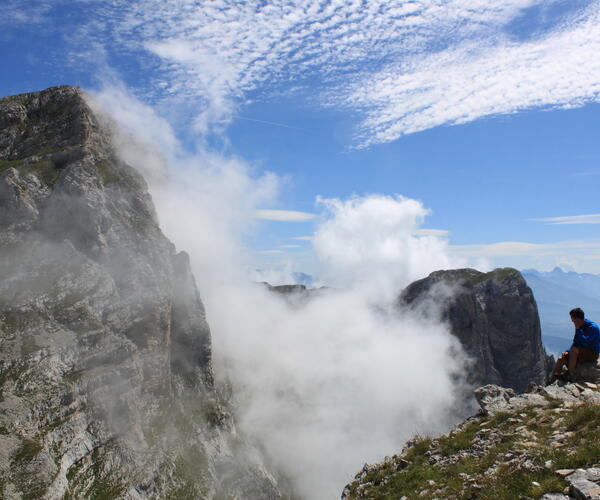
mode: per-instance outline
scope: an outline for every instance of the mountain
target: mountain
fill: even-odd
[[[523,276],[533,291],[539,308],[543,340],[549,351],[555,353],[569,348],[573,335],[573,328],[567,313],[574,307],[581,307],[585,312],[587,317],[600,320],[600,275],[571,272],[566,272],[558,267],[549,272],[545,272],[529,269],[522,271]]]
[[[508,267],[484,273],[471,269],[446,270],[433,272],[428,277],[410,284],[400,295],[399,306],[413,309],[426,316],[439,315],[441,319],[449,323],[452,334],[457,337],[472,361],[472,366],[464,367],[472,383],[485,384],[497,384],[523,392],[530,382],[544,383],[548,367],[548,360],[542,344],[538,311],[533,295],[519,271]]]
[[[145,181],[138,172],[120,160],[112,144],[107,120],[92,113],[81,90],[66,86],[0,99],[0,497],[8,499],[217,498],[253,500],[282,498],[258,451],[247,445],[236,429],[225,398],[214,383],[210,331],[186,253],[178,252],[161,231]]]
[[[481,407],[481,412],[460,423],[445,436],[417,436],[408,443],[402,452],[374,465],[365,464],[343,491],[342,500],[414,499],[481,500],[513,500],[518,499],[569,500],[598,499],[600,490],[600,387],[597,383],[537,386],[534,392],[515,396],[512,390],[490,385],[477,389],[476,395]]]

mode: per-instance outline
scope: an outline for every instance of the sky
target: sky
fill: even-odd
[[[116,151],[146,177],[163,230],[179,249],[188,250],[211,328],[217,376],[232,380],[240,401],[236,408],[240,429],[257,438],[305,498],[325,500],[336,497],[362,464],[397,452],[412,434],[435,435],[456,421],[462,409],[464,358],[444,323],[394,308],[401,287],[438,269],[469,266],[484,270],[499,266],[547,270],[558,267],[600,274],[600,197],[600,1],[571,0],[309,0],[303,1],[165,0],[0,0],[1,96],[34,91],[62,84],[81,85],[95,111],[108,114],[121,128],[114,133]],[[252,281],[290,282],[294,271],[310,273],[330,288],[305,305],[289,304]]]
[[[391,212],[380,212],[368,225],[394,218],[394,205],[415,199],[422,207],[414,238],[438,238],[459,263],[484,269],[502,266],[548,270],[557,265],[580,272],[600,273],[600,101],[600,1],[566,0],[415,0],[411,1],[347,0],[213,1],[35,0],[1,0],[0,39],[3,48],[0,96],[33,91],[61,84],[78,85],[94,95],[115,87],[149,108],[169,126],[179,155],[210,154],[242,162],[250,179],[275,178],[273,193],[251,208],[255,224],[242,237],[256,269],[280,268],[323,274],[323,248],[315,248],[315,234],[335,213],[335,208],[371,199],[388,200]],[[394,225],[381,224],[381,231],[394,230]]]

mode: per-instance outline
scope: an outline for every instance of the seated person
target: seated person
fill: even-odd
[[[589,362],[596,362],[598,358],[600,349],[600,330],[596,323],[585,318],[583,309],[575,308],[570,311],[571,320],[575,326],[575,333],[572,346],[569,351],[564,352],[557,360],[552,374],[551,381],[557,378],[563,378],[572,382],[574,372],[578,363]],[[562,370],[566,364],[568,371],[563,374]]]

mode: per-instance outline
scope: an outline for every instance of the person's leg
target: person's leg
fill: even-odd
[[[554,367],[552,375],[554,376],[559,375],[562,371],[563,368],[567,363],[569,356],[569,352],[567,351],[562,353],[562,354],[557,360]]]
[[[573,346],[570,350],[568,358],[568,369],[569,373],[573,374],[577,365],[578,358],[580,354],[580,348]]]
[[[598,358],[598,355],[593,351],[589,349],[583,348],[578,348],[579,350],[577,358],[577,363],[596,362]]]

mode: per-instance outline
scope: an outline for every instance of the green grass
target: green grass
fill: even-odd
[[[95,164],[98,173],[104,185],[112,183],[117,182],[121,180],[121,176],[117,173],[113,165],[103,161],[100,161]]]
[[[0,160],[0,172],[5,170],[11,167],[16,166],[23,161],[22,159],[19,159],[15,160]]]
[[[350,485],[351,499],[396,500],[404,495],[412,499],[417,496],[426,500],[434,498],[458,499],[507,500],[523,497],[538,499],[546,493],[563,491],[567,483],[553,472],[558,469],[597,466],[600,461],[600,406],[585,404],[574,407],[568,413],[555,413],[554,409],[563,404],[552,399],[549,406],[541,410],[533,407],[520,410],[518,414],[500,413],[486,419],[476,419],[455,432],[437,439],[419,438],[406,450],[402,459],[409,463],[403,467],[399,466],[397,457],[388,462],[381,463],[361,478],[361,493],[357,480]],[[474,438],[480,429],[495,429],[501,431],[494,441],[486,440],[486,448],[472,448]],[[519,449],[526,454],[525,458],[535,465],[532,471],[519,467],[517,461],[510,463],[507,453],[516,456]],[[550,447],[550,439],[555,429],[562,433],[569,431],[575,433],[565,440],[565,447]],[[433,466],[429,464],[429,456],[434,454],[454,458],[456,460]],[[537,445],[525,449],[521,444],[531,439]],[[560,426],[552,425],[559,418],[565,418]],[[549,468],[544,466],[549,459],[553,464]],[[467,476],[475,482],[464,480]]]
[[[112,162],[98,161],[95,166],[101,180],[104,185],[116,184],[117,183],[125,187],[129,187],[133,188],[137,187],[137,182],[133,175],[128,170],[131,168],[121,164],[116,164]]]
[[[69,385],[71,384],[75,384],[80,381],[84,374],[85,370],[75,370],[73,371],[68,373],[63,377],[63,381],[67,384]]]
[[[439,451],[444,455],[450,455],[462,450],[469,448],[472,444],[473,439],[476,433],[480,429],[479,422],[472,422],[464,429],[453,435],[439,439]]]
[[[21,346],[21,356],[26,357],[34,353],[40,349],[40,348],[37,344],[33,335],[24,335],[22,339]]]
[[[120,471],[112,469],[107,463],[108,455],[114,451],[116,445],[113,441],[103,446],[94,449],[90,457],[82,459],[71,466],[67,472],[66,476],[69,483],[68,490],[64,497],[65,500],[75,500],[80,498],[84,498],[92,500],[113,500],[121,497],[126,489],[126,485],[120,479],[121,476]]]
[[[12,461],[13,465],[20,465],[26,462],[30,461],[41,451],[42,447],[40,442],[35,440],[29,439],[23,439],[20,446],[14,453],[12,457]]]
[[[24,466],[36,457],[42,450],[42,443],[37,439],[25,439],[21,438],[21,443],[18,449],[12,455],[11,460],[13,479],[14,484],[21,493],[21,500],[36,500],[42,498],[47,488],[47,484],[43,482],[34,474],[27,473]]]
[[[188,448],[176,459],[173,474],[173,479],[177,485],[167,496],[167,500],[192,500],[205,497],[208,492],[208,490],[203,480],[203,475],[208,469],[208,462],[205,451],[196,445]]]
[[[497,281],[501,281],[511,276],[515,275],[518,271],[512,268],[501,268],[485,273],[474,273],[468,270],[454,271],[452,275],[445,277],[446,281],[454,282],[459,281],[466,281],[470,284],[475,285],[491,278]]]
[[[10,160],[0,160],[0,172],[12,167],[17,168],[20,174],[24,175],[29,174],[33,174],[44,184],[50,187],[53,186],[60,172],[49,159],[45,159],[32,162],[26,162],[27,158],[20,158],[22,159]],[[52,148],[46,148],[36,155],[36,156],[48,154],[55,150]]]
[[[589,430],[588,427],[592,424],[599,421],[600,417],[600,406],[597,406],[589,404],[585,404],[574,408],[572,412],[566,417],[566,424],[565,426],[567,431],[575,431],[580,429],[583,427]]]
[[[19,328],[20,324],[19,318],[19,314],[14,312],[6,311],[0,314],[0,329],[9,334],[15,334]]]

